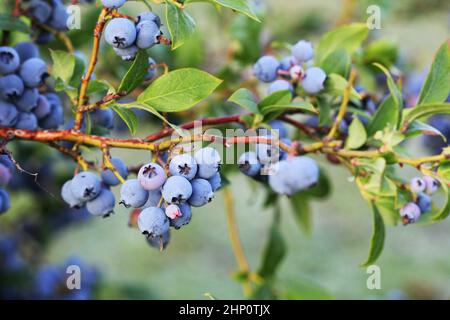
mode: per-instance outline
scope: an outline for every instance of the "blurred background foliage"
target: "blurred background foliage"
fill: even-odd
[[[74,212],[66,208],[59,198],[59,188],[75,169],[72,163],[43,145],[22,142],[16,143],[12,151],[21,165],[29,171],[39,173],[40,188],[31,176],[16,172],[11,190],[13,205],[8,213],[0,218],[0,298],[18,298],[179,299],[204,299],[207,292],[219,299],[243,299],[240,283],[234,281],[236,265],[229,243],[223,195],[220,191],[209,206],[195,210],[191,224],[179,232],[174,232],[168,249],[161,253],[152,249],[134,229],[128,227],[129,211],[117,205],[116,214],[108,219],[92,219],[84,212]],[[382,289],[371,291],[366,288],[367,271],[359,266],[367,251],[370,234],[370,211],[345,169],[322,162],[330,178],[332,191],[329,197],[312,203],[312,231],[307,233],[300,229],[292,213],[293,209],[287,200],[280,201],[281,230],[288,252],[279,270],[279,297],[288,299],[343,298],[375,299],[380,298],[450,298],[450,261],[447,254],[450,250],[450,221],[428,226],[388,227],[385,250],[378,263],[382,271]],[[262,25],[225,9],[219,15],[213,6],[194,4],[188,9],[199,25],[197,31],[185,45],[173,52],[167,47],[159,46],[150,50],[152,57],[173,69],[190,66],[204,69],[226,80],[230,90],[237,87],[240,79],[251,79],[250,66],[263,52],[305,38],[317,43],[321,35],[341,22],[363,21],[367,20],[366,7],[377,3],[382,9],[382,29],[371,32],[372,40],[385,38],[392,47],[390,59],[408,75],[425,75],[435,52],[444,39],[448,38],[450,26],[450,2],[443,0],[354,1],[268,0],[254,2],[256,12],[262,17]],[[250,265],[257,269],[272,219],[272,211],[264,207],[265,195],[241,175],[228,172],[240,234]],[[83,4],[81,30],[68,32],[79,54],[89,55],[91,32],[100,8],[93,4]],[[108,46],[102,46],[96,77],[117,85],[128,67]],[[83,292],[77,296],[58,288],[58,281],[65,272],[63,266],[71,261],[66,259],[80,259],[88,278]],[[173,118],[172,122],[203,116],[236,112],[219,98]],[[121,157],[130,164],[136,164],[136,159],[148,159],[147,152],[114,150],[112,155]],[[142,136],[157,130],[160,125],[156,119],[142,115],[138,136]],[[134,15],[145,9],[145,4],[130,1],[121,12]],[[118,119],[115,134],[122,137],[130,135]],[[411,147],[418,153],[426,153],[418,139]],[[12,41],[17,42],[27,38],[24,34],[12,33]],[[47,47],[65,49],[57,40]],[[1,12],[7,9],[9,0],[0,4]],[[49,54],[43,46],[40,53]],[[155,12],[160,12],[159,6],[154,5]],[[89,158],[99,156],[92,152]]]

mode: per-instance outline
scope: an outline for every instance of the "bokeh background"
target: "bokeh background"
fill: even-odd
[[[167,250],[159,252],[150,247],[135,229],[128,227],[129,210],[117,206],[115,215],[107,219],[94,219],[84,213],[68,210],[59,198],[59,188],[75,167],[48,148],[20,142],[16,147],[19,159],[28,171],[40,171],[39,181],[54,197],[34,184],[32,177],[17,173],[11,190],[13,206],[9,212],[0,218],[0,263],[10,263],[0,271],[0,293],[1,298],[26,297],[22,292],[31,292],[53,280],[56,266],[63,266],[69,258],[81,260],[90,277],[88,286],[90,290],[72,298],[125,299],[206,299],[205,292],[219,299],[243,299],[241,285],[233,279],[236,263],[230,247],[222,193],[218,192],[213,202],[206,207],[195,209],[191,223],[180,231],[172,232],[171,242]],[[371,229],[371,213],[345,169],[320,161],[331,178],[333,191],[328,198],[313,203],[313,228],[309,235],[300,229],[292,214],[292,208],[287,201],[282,201],[281,229],[289,251],[278,272],[278,279],[289,288],[289,298],[340,298],[347,299],[450,298],[450,220],[427,226],[388,227],[384,252],[377,263],[382,271],[382,290],[367,290],[367,270],[359,266],[368,252]],[[351,1],[268,0],[258,2],[259,10],[265,10],[259,44],[253,42],[249,47],[257,58],[264,46],[272,41],[292,43],[304,38],[315,42],[341,19],[348,21],[366,21],[366,7],[374,2],[382,7],[382,29],[372,32],[372,38],[388,38],[399,46],[398,66],[410,75],[424,76],[439,45],[448,38],[450,27],[450,2],[443,0],[356,1],[349,15],[343,13]],[[219,15],[212,6],[196,4],[189,10],[198,23],[198,32],[190,42],[175,52],[159,47],[149,51],[159,61],[166,61],[172,69],[187,66],[195,66],[216,74],[237,63],[228,59],[230,51],[236,49],[236,36],[230,35],[229,30],[240,25],[244,28],[255,27],[230,12]],[[235,201],[236,217],[242,242],[251,268],[257,269],[272,219],[272,210],[264,208],[265,194],[237,172],[228,176]],[[116,84],[126,68],[105,45],[96,76]],[[90,42],[86,35],[90,34],[97,10],[94,4],[85,4],[83,8],[82,30],[70,33],[78,50],[88,55]],[[116,150],[112,153],[132,165],[137,159],[148,160],[148,153]],[[148,134],[159,128],[158,122],[149,116],[143,117],[138,135]],[[194,114],[182,115],[188,117],[224,112],[210,109],[227,107],[218,103],[197,107]],[[135,14],[145,9],[142,3],[133,2],[124,7],[125,12]],[[129,134],[118,119],[116,135],[125,137]],[[419,153],[426,153],[420,140],[416,140],[411,147]],[[27,275],[43,274],[31,283],[23,280],[24,268]],[[239,66],[247,74],[251,61]],[[63,48],[56,40],[50,47]],[[14,41],[20,41],[24,35],[14,35]]]

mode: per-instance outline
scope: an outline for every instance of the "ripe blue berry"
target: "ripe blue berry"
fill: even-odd
[[[192,189],[192,194],[188,201],[191,206],[198,207],[204,206],[212,200],[214,196],[211,185],[210,184],[207,180],[203,179],[195,179],[191,181]]]
[[[289,154],[285,151],[280,148],[280,160],[285,160],[287,159]],[[289,146],[293,143],[292,142],[289,138],[282,138],[281,141],[282,142],[287,145]]]
[[[126,165],[121,159],[116,157],[112,157],[110,160],[113,165],[122,178],[126,179],[128,175],[128,169]],[[119,180],[114,174],[111,170],[107,169],[103,171],[102,171],[101,175],[102,181],[106,184],[110,186],[115,186],[119,184],[120,182]]]
[[[4,186],[5,185],[9,184],[10,180],[11,182],[12,174],[9,168],[3,164],[1,162],[0,164],[0,185]]]
[[[304,77],[302,80],[302,84],[303,88],[307,93],[311,94],[315,94],[321,91],[324,87],[324,83],[326,79],[326,74],[321,68],[317,67],[311,67],[306,70]]]
[[[182,214],[179,206],[174,204],[169,204],[165,209],[165,213],[167,217],[171,219],[175,219],[182,216]]]
[[[10,199],[9,195],[7,191],[3,189],[0,189],[0,214],[5,213],[10,207]]]
[[[159,250],[163,250],[166,248],[170,241],[170,231],[166,231],[161,237],[155,238],[147,238],[147,241],[150,246]]]
[[[124,5],[126,1],[127,0],[102,0],[102,3],[104,7],[111,8],[118,8]]]
[[[151,80],[156,77],[157,72],[156,63],[154,59],[150,58],[148,60],[149,64],[148,71],[144,79],[147,80]]]
[[[191,181],[195,176],[197,172],[197,163],[193,157],[186,153],[184,154],[178,155],[172,158],[169,165],[169,173],[173,176],[177,175],[182,176]]]
[[[107,25],[105,29],[105,41],[114,47],[119,48],[125,48],[131,46],[135,42],[136,38],[136,29],[134,23],[127,19],[123,18],[115,18],[110,21]]]
[[[292,54],[296,59],[299,63],[304,63],[312,59],[314,55],[314,50],[312,45],[310,41],[301,40],[295,44],[292,48]]]
[[[297,59],[293,56],[285,56],[280,62],[280,69],[286,71],[288,71],[293,67],[298,64]]]
[[[416,203],[420,209],[421,213],[425,213],[431,210],[431,198],[427,195],[423,193],[419,193],[417,197],[417,199]]]
[[[37,107],[39,96],[39,91],[35,88],[31,88],[33,89],[25,89],[23,93],[20,97],[15,99],[14,102],[18,110],[24,112],[30,112],[35,108]]]
[[[161,201],[162,195],[160,190],[152,190],[148,192],[148,198],[146,202],[143,206],[143,208],[153,207],[157,207]]]
[[[101,181],[94,173],[90,172],[81,172],[74,176],[70,185],[72,192],[75,197],[81,201],[89,201],[97,197],[101,190]]]
[[[280,66],[279,61],[275,57],[271,56],[263,56],[254,64],[253,68],[253,72],[256,77],[260,80],[264,82],[271,82],[275,81],[278,75],[278,70]]]
[[[4,75],[15,72],[19,67],[21,62],[18,54],[17,51],[10,47],[9,47],[4,46],[0,47],[0,75]]]
[[[284,123],[285,122],[283,122],[279,120],[273,120],[269,122],[269,124],[272,128],[272,130],[277,130],[279,138],[281,139],[283,138],[287,138],[288,134],[288,131]]]
[[[423,179],[426,185],[426,193],[430,195],[433,194],[438,191],[439,187],[439,181],[429,176],[425,176]]]
[[[120,194],[121,192],[121,199],[120,203],[121,203],[126,207],[140,208],[140,207],[144,206],[149,197],[149,192],[143,188],[140,183],[137,179],[130,179],[125,182],[121,187]]]
[[[67,180],[69,181],[65,182],[61,190],[61,196],[64,201],[72,208],[80,208],[84,205],[84,201],[81,201],[73,195],[72,190],[72,180]]]
[[[181,216],[175,219],[170,219],[170,226],[177,230],[181,228],[183,226],[188,224],[191,220],[192,216],[192,212],[191,208],[188,204],[184,203],[183,203],[179,205],[179,207],[181,212]]]
[[[405,225],[416,222],[420,217],[421,213],[419,206],[414,203],[410,202],[411,203],[408,203],[400,209],[400,214],[402,218],[403,224]]]
[[[144,189],[149,190],[154,190],[159,189],[163,185],[166,180],[166,175],[164,169],[159,165],[155,163],[150,163],[141,167],[138,174],[138,179]]]
[[[147,49],[159,43],[159,37],[161,36],[161,32],[158,26],[155,22],[149,20],[145,20],[137,24],[136,29],[137,34],[136,37],[136,44],[138,48],[143,49]]]
[[[39,58],[31,58],[22,63],[20,67],[19,73],[25,85],[30,88],[38,87],[48,75],[47,71],[47,67],[46,62]]]
[[[43,128],[44,129],[55,129],[59,126],[63,124],[64,124],[64,111],[62,106],[58,104],[54,103],[54,101],[49,100],[50,104],[51,111],[50,111],[49,115],[39,121],[39,126]]]
[[[31,42],[25,41],[17,44],[14,47],[20,58],[20,62],[22,63],[31,58],[38,58],[40,55],[38,47],[33,43]]]
[[[137,16],[138,20],[138,24],[139,23],[146,20],[154,22],[158,27],[159,29],[161,26],[161,21],[159,16],[152,12],[148,11],[144,12],[143,12]]]
[[[107,108],[109,109],[97,109],[93,112],[91,113],[92,117],[93,124],[96,126],[100,126],[110,130],[113,129],[114,125],[114,113],[111,109]]]
[[[39,22],[41,23],[45,23],[50,17],[52,13],[52,8],[47,2],[40,0],[32,0],[28,9],[31,16]]]
[[[19,98],[22,94],[24,90],[24,84],[21,78],[14,74],[10,74],[2,77],[0,77],[0,98],[6,100],[14,100]]]
[[[51,105],[50,103],[44,95],[39,95],[37,102],[36,108],[34,108],[33,112],[36,116],[38,120],[40,120],[46,117],[50,114],[51,110]]]
[[[222,187],[222,181],[221,176],[219,172],[217,172],[212,178],[208,179],[208,181],[210,184],[212,188],[213,193],[214,192],[218,190]]]
[[[271,94],[278,91],[283,91],[287,90],[291,92],[293,94],[295,93],[294,88],[291,83],[285,80],[281,79],[280,79],[278,80],[277,80],[272,83],[271,84],[268,89],[268,94]]]
[[[115,197],[113,193],[109,189],[103,188],[100,193],[95,199],[91,200],[86,203],[86,208],[91,215],[98,216],[106,217],[113,213],[115,203]]]
[[[14,163],[12,161],[8,155],[4,154],[0,154],[0,164],[4,165],[7,168],[11,171],[13,171],[15,167]]]
[[[238,160],[238,162],[239,168],[241,172],[248,176],[255,176],[260,173],[261,168],[261,164],[259,161],[256,153],[251,151],[249,152],[243,153]]]
[[[199,178],[208,179],[212,178],[220,169],[221,158],[219,154],[216,149],[210,147],[206,147],[199,150],[195,152],[194,157],[198,165],[197,175]]]
[[[54,34],[48,31],[44,30],[40,30],[35,41],[38,44],[46,44],[54,40],[55,38]]]
[[[127,61],[131,61],[135,58],[138,51],[139,50],[137,46],[133,45],[125,48],[119,48],[113,47],[114,50],[116,54],[122,58],[122,60]]]
[[[51,16],[48,22],[49,26],[57,30],[65,30],[67,27],[67,21],[69,17],[67,10],[63,3],[59,0],[52,0],[52,4],[53,8]]]
[[[162,195],[165,201],[171,204],[179,204],[187,201],[191,197],[192,193],[192,186],[190,182],[185,178],[181,176],[172,176],[167,179],[162,189]]]
[[[139,214],[137,223],[138,227],[142,234],[146,235],[149,238],[157,238],[163,236],[164,233],[168,232],[170,227],[169,220],[162,209],[155,207],[150,207],[145,209]]]
[[[20,112],[16,123],[15,126],[17,129],[28,130],[36,130],[38,127],[38,121],[36,117],[33,113],[29,112]]]
[[[3,101],[0,100],[0,127],[10,127],[14,126],[17,121],[18,116],[18,112],[16,108],[13,104]]]
[[[419,193],[424,192],[426,188],[426,184],[424,180],[422,178],[416,177],[410,180],[410,187],[411,191],[415,193]]]
[[[269,144],[259,143],[256,146],[256,153],[260,163],[264,165],[267,165],[278,162],[280,155],[280,151],[278,147],[273,143]],[[270,138],[272,137],[268,137],[266,138]]]

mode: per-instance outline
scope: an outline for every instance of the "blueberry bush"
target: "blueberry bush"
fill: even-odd
[[[231,242],[238,266],[236,277],[248,298],[278,298],[276,272],[287,250],[279,227],[281,216],[280,199],[288,197],[300,227],[310,229],[311,202],[323,200],[331,191],[331,183],[326,172],[337,164],[347,168],[372,214],[373,230],[365,266],[373,264],[381,254],[385,240],[385,225],[431,224],[447,218],[450,213],[450,155],[449,140],[450,42],[443,41],[424,80],[417,83],[404,75],[397,64],[397,51],[388,41],[374,38],[365,23],[343,24],[323,34],[319,41],[313,43],[307,39],[291,39],[293,43],[277,42],[263,48],[257,43],[265,13],[258,1],[232,0],[183,1],[179,0],[137,1],[113,0],[64,2],[60,0],[8,0],[1,15],[2,42],[0,51],[0,219],[8,219],[8,210],[15,204],[10,191],[27,188],[38,196],[32,202],[46,214],[29,222],[27,233],[44,242],[46,231],[93,216],[108,218],[119,204],[130,209],[130,226],[156,250],[169,250],[170,232],[186,228],[198,207],[207,206],[217,192],[223,192]],[[230,63],[214,73],[203,71],[195,57],[188,57],[193,66],[172,69],[170,62],[154,60],[159,50],[170,49],[169,56],[195,47],[196,23],[189,12],[208,4],[217,7],[223,15],[228,8],[236,16],[230,29],[235,46],[231,53]],[[248,177],[266,197],[266,205],[274,210],[273,220],[260,268],[254,272],[248,267],[233,216],[233,201],[229,187],[237,170]],[[39,272],[32,274],[24,266],[17,239],[22,230],[9,229],[0,239],[0,268],[16,274],[23,273],[26,279],[34,283],[35,291],[29,295],[19,292],[0,292],[0,297],[89,298],[98,280],[97,271],[90,271],[84,291],[75,295],[61,289],[62,266],[39,265]],[[75,6],[95,8],[89,12],[96,21],[87,32],[69,29]],[[142,150],[147,155],[129,163],[114,155],[115,149]],[[429,155],[418,156],[408,146],[408,141],[419,136],[429,150]],[[140,135],[139,126],[147,122],[158,124],[160,129]],[[124,8],[137,2],[145,9],[135,16],[129,15]],[[91,43],[88,55],[76,48],[87,41]],[[55,198],[66,204],[53,215]],[[414,178],[404,174],[406,167],[415,170]],[[19,181],[24,176],[33,176],[33,181]],[[57,174],[52,162],[62,164]],[[162,17],[152,10],[161,6]]]

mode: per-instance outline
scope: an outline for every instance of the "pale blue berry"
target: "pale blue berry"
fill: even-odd
[[[304,63],[312,59],[314,55],[314,50],[311,42],[303,40],[301,40],[295,44],[292,48],[292,54],[299,63]]]
[[[162,189],[162,195],[164,199],[167,203],[171,203],[178,204],[185,202],[191,197],[192,193],[192,187],[190,182],[185,178],[181,176],[172,176],[167,179]]]
[[[173,176],[177,175],[182,176],[189,180],[193,179],[197,173],[197,163],[193,157],[186,153],[184,154],[178,155],[172,158],[169,165],[169,173]]]
[[[264,82],[270,82],[275,81],[278,75],[278,70],[280,66],[279,61],[275,57],[271,56],[263,56],[254,64],[253,68],[253,72],[256,77],[260,80]]]
[[[106,217],[113,213],[115,203],[115,197],[113,193],[109,189],[103,188],[100,193],[95,199],[91,200],[86,203],[86,208],[91,215],[98,216]]]
[[[272,83],[271,84],[268,89],[268,94],[271,94],[278,91],[283,91],[287,90],[291,92],[293,94],[295,93],[294,88],[291,83],[285,80],[281,79],[280,79],[278,80],[277,80]]]
[[[111,9],[114,8],[116,9],[124,5],[126,1],[127,0],[102,0],[102,2],[103,6]]]
[[[71,186],[72,192],[75,197],[81,201],[88,201],[93,199],[97,197],[101,190],[101,181],[94,173],[90,172],[80,172],[72,178]]]
[[[426,193],[430,195],[433,194],[438,191],[440,185],[439,181],[429,176],[425,176],[423,179],[426,185]]]
[[[144,189],[149,190],[154,190],[159,189],[163,185],[166,180],[166,175],[164,170],[159,164],[153,163],[148,163],[140,168],[138,175],[138,179]]]
[[[47,67],[46,62],[39,58],[31,58],[22,63],[19,72],[22,79],[25,85],[30,88],[38,87],[48,75],[47,71]]]
[[[410,202],[411,203],[408,203],[400,209],[400,214],[402,218],[403,224],[405,225],[416,222],[420,217],[421,213],[419,206],[414,203]]]
[[[23,94],[24,90],[24,84],[21,78],[18,76],[14,74],[10,74],[0,78],[0,99],[9,100],[15,100],[17,99]]]
[[[291,55],[292,56],[287,56],[283,58],[280,62],[280,69],[285,71],[289,71],[290,69],[298,64],[297,60],[295,57]]]
[[[260,173],[261,168],[261,164],[259,161],[256,153],[251,151],[249,152],[244,153],[239,157],[238,162],[239,168],[241,172],[248,176],[255,176]]]
[[[148,71],[144,79],[146,80],[150,80],[154,79],[157,73],[156,63],[154,59],[150,58],[148,60],[149,64]]]
[[[137,223],[138,227],[142,234],[146,235],[149,238],[157,238],[163,236],[164,233],[168,232],[170,227],[169,220],[162,209],[155,207],[150,207],[145,209],[139,214]]]
[[[113,18],[107,25],[105,29],[105,41],[114,47],[119,48],[125,48],[131,46],[135,42],[136,38],[136,28],[133,22],[125,18]]]
[[[159,29],[161,26],[161,21],[159,16],[152,12],[148,11],[140,13],[137,17],[138,19],[138,23],[139,23],[146,20],[154,22],[158,27]]]
[[[128,169],[126,165],[120,158],[116,157],[112,157],[110,160],[112,164],[119,174],[123,179],[126,179],[128,175]],[[107,169],[102,171],[101,175],[102,181],[106,184],[110,186],[115,186],[121,183],[120,182],[120,181],[110,169]]]
[[[218,171],[212,178],[208,179],[208,181],[210,184],[212,188],[213,193],[214,192],[218,190],[222,187],[222,180],[221,175]]]
[[[194,156],[196,163],[197,161],[198,166],[197,177],[205,179],[209,179],[215,175],[220,169],[221,158],[219,154],[216,149],[210,147],[206,147],[199,150],[195,152]]]
[[[31,42],[25,41],[19,43],[14,46],[14,48],[18,54],[22,63],[31,58],[38,58],[40,55],[38,47],[33,43]]]
[[[130,179],[125,182],[121,187],[120,193],[121,195],[121,199],[120,203],[127,207],[139,208],[143,206],[147,201],[149,196],[149,192],[142,187],[140,183],[137,179]]]
[[[72,192],[72,180],[68,180],[63,186],[61,190],[61,196],[64,201],[72,208],[79,208],[83,206],[85,202],[81,200],[74,196]]]
[[[19,68],[21,60],[20,59],[19,55],[16,50],[10,47],[5,46],[1,46],[3,47],[0,47],[0,75],[4,75],[9,74],[14,72]]]
[[[153,207],[157,207],[161,201],[162,195],[160,190],[159,189],[157,190],[152,190],[148,192],[148,198],[146,202],[143,206],[143,208]]]
[[[326,79],[326,74],[321,68],[317,67],[312,67],[307,69],[304,76],[302,80],[302,86],[306,93],[313,94],[315,94],[321,91],[324,87],[324,83]]]
[[[191,206],[198,207],[204,206],[212,200],[214,196],[211,185],[210,184],[207,180],[203,179],[195,179],[191,181],[192,189],[192,194],[188,201]]]
[[[431,198],[427,195],[423,193],[419,193],[417,197],[417,201],[416,202],[420,209],[421,213],[425,213],[431,210]]]
[[[141,22],[136,26],[137,37],[136,35],[136,44],[138,48],[143,49],[147,49],[159,43],[159,37],[161,36],[161,32],[158,26],[155,22],[149,20],[145,20]]]
[[[161,237],[155,238],[146,238],[147,242],[150,246],[159,250],[163,250],[166,248],[170,241],[170,231],[166,231]]]
[[[424,180],[422,178],[416,177],[410,180],[410,187],[411,191],[415,193],[419,193],[424,192],[426,188],[426,184]]]
[[[122,58],[122,60],[126,61],[130,61],[134,60],[139,50],[137,46],[133,45],[125,48],[119,47],[121,48],[113,47],[113,48],[116,54]]]

